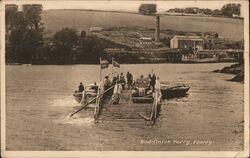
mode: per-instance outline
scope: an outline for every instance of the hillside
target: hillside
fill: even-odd
[[[106,28],[111,27],[125,27],[123,26],[132,27],[143,27],[154,28],[155,24],[155,18],[152,16],[147,16],[136,14],[127,13],[111,12],[84,11],[76,10],[49,10],[43,12],[42,16],[42,20],[44,24],[46,33],[52,33],[58,31],[64,27],[68,27],[75,28],[78,30],[89,30],[90,27],[94,26],[98,26]],[[203,17],[181,16],[161,16],[161,29],[168,29],[180,31],[193,32],[217,32],[221,36],[234,41],[241,40],[243,39],[243,30],[244,26],[243,24],[243,20],[239,19],[222,18],[212,17]]]

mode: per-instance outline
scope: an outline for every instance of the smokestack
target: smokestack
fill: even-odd
[[[156,23],[155,36],[155,42],[159,42],[160,28],[160,17],[158,16],[156,16]]]

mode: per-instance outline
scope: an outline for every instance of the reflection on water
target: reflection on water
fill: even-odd
[[[226,81],[234,76],[233,75],[213,73],[211,71],[222,68],[231,64],[218,63],[220,64],[153,64],[121,65],[121,69],[113,69],[116,71],[125,73],[129,71],[133,74],[134,78],[138,77],[143,73],[145,77],[153,69],[161,81],[165,81],[171,83],[183,83],[188,84],[191,88],[188,92],[188,97],[166,100],[162,103],[160,115],[155,126],[151,127],[148,123],[143,120],[121,120],[117,119],[106,120],[97,124],[93,124],[93,108],[85,109],[70,118],[68,116],[79,108],[79,104],[74,100],[73,93],[81,81],[85,84],[93,83],[99,79],[99,65],[48,66],[6,66],[6,142],[7,150],[137,150],[165,151],[174,150],[225,150],[243,150],[243,106],[244,102],[243,95],[243,84]],[[198,141],[205,140],[213,143],[209,145],[185,144],[172,143],[164,144],[157,143],[153,144],[140,143],[146,140],[169,140],[183,140]],[[105,69],[103,74],[110,72]]]

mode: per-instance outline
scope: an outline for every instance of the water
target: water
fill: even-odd
[[[234,76],[233,75],[214,73],[210,72],[216,69],[220,69],[231,64],[219,63],[221,64],[155,64],[121,65],[121,69],[115,69],[123,72],[130,71],[135,77],[139,77],[142,73],[146,75],[153,69],[162,81],[173,83],[179,82],[189,84],[191,88],[188,93],[187,97],[178,99],[166,100],[162,103],[160,116],[155,125],[151,127],[144,120],[132,121],[105,121],[95,124],[93,118],[93,110],[89,109],[81,111],[72,118],[68,117],[70,113],[74,112],[79,105],[74,99],[72,95],[74,91],[78,86],[81,81],[85,84],[94,82],[99,80],[99,65],[91,65],[55,66],[6,66],[6,146],[7,150],[117,150],[148,150],[152,151],[189,150],[243,150],[243,117],[244,111],[243,84],[226,81]],[[107,69],[102,73],[108,73]]]

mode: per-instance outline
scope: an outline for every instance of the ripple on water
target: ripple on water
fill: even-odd
[[[53,100],[51,104],[52,106],[65,107],[71,107],[80,106],[82,105],[78,103],[70,96],[65,96],[67,97],[62,97],[58,99]]]
[[[57,120],[55,122],[59,124],[63,124],[78,125],[90,125],[94,123],[94,118],[90,117],[87,117],[83,118],[78,116],[80,115],[76,114],[74,116],[70,117],[70,115],[69,115],[65,117],[61,117]]]

